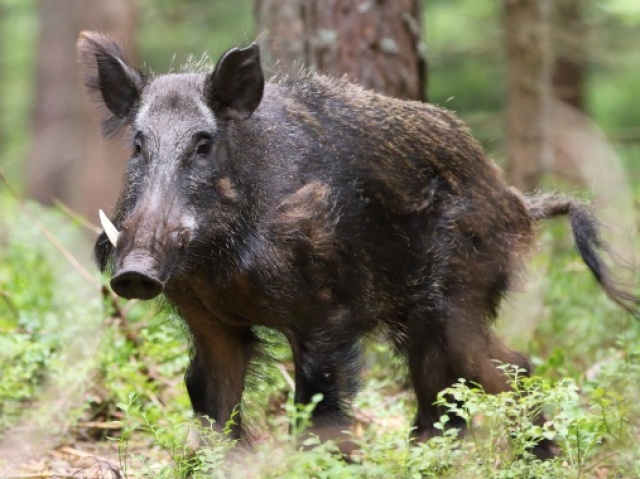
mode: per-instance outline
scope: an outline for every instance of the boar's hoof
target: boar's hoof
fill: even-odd
[[[110,283],[114,292],[120,296],[127,299],[134,299],[149,300],[161,294],[163,290],[163,283],[156,278],[140,271],[127,270],[119,273],[112,278]]]

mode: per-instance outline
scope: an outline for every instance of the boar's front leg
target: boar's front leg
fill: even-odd
[[[248,363],[256,341],[250,331],[223,331],[218,328],[212,328],[209,336],[196,339],[194,333],[194,353],[185,377],[186,386],[192,405],[195,414],[200,417],[204,426],[209,427],[209,418],[215,421],[214,427],[218,430],[223,430],[229,420],[233,417],[233,423],[230,430],[233,438],[238,438],[242,436],[242,418],[239,410]],[[235,409],[239,414],[232,416]]]
[[[322,394],[322,399],[316,406],[311,416],[312,425],[309,432],[318,436],[321,441],[334,440],[343,454],[350,454],[355,445],[349,440],[350,436],[343,432],[350,429],[351,423],[350,403],[357,390],[361,360],[361,346],[359,334],[346,328],[336,327],[334,322],[328,321],[329,325],[309,331],[299,332],[293,336],[288,335],[292,347],[295,369],[295,393],[294,400],[296,404],[309,404],[316,394]]]
[[[209,418],[215,421],[214,428],[222,431],[233,415],[232,438],[239,438],[243,435],[241,414],[239,409],[248,365],[256,349],[258,341],[248,326],[232,326],[221,321],[211,314],[193,297],[185,306],[179,308],[191,331],[193,338],[193,356],[185,376],[186,386],[195,414],[201,418],[203,426],[209,427]],[[233,416],[235,409],[239,413]]]

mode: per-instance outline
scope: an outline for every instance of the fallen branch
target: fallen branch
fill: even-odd
[[[20,196],[13,188],[10,184],[2,171],[0,169],[0,180],[5,186],[10,194],[16,201],[22,211],[26,214],[45,237],[81,275],[91,283],[93,283],[98,289],[102,288],[102,284],[85,268],[81,264],[51,232],[37,217],[27,206],[24,201]]]
[[[90,231],[95,234],[100,234],[102,231],[102,229],[89,221],[81,215],[74,211],[59,199],[54,200],[54,204],[61,212],[74,221],[78,223],[86,229]]]
[[[119,321],[118,327],[122,332],[127,340],[136,346],[140,346],[141,342],[140,338],[136,334],[128,318],[128,314],[129,308],[123,309],[119,303],[117,295],[105,286],[102,286],[101,292],[103,297],[108,300],[114,310],[114,318]],[[132,300],[127,303],[128,304],[136,300]]]
[[[278,364],[278,368],[284,379],[287,384],[292,391],[295,390],[295,383],[293,379],[289,373],[286,369],[284,365],[280,364]]]
[[[6,291],[0,290],[0,298],[2,298],[6,304],[8,308],[17,320],[18,318],[19,320],[19,312],[12,299],[10,294]]]
[[[105,422],[101,421],[86,421],[84,422],[79,422],[72,427],[77,428],[95,429],[102,430],[121,430],[123,427],[123,423],[120,421],[109,421]],[[85,455],[82,457],[94,457],[94,455],[83,453]],[[78,455],[76,453],[82,451],[76,451],[73,455]],[[67,451],[63,451],[64,448],[60,450],[67,453],[70,453]]]

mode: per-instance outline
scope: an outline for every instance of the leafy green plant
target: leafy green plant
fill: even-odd
[[[586,404],[575,381],[568,379],[553,382],[537,377],[524,377],[521,370],[507,365],[501,367],[510,378],[512,391],[494,395],[487,394],[477,387],[462,380],[440,395],[439,403],[449,411],[465,419],[470,426],[470,436],[475,460],[464,468],[478,477],[528,477],[584,477],[600,460],[597,455],[604,440],[617,440],[626,428],[624,400],[600,389],[593,390]],[[560,457],[549,461],[539,461],[532,453],[534,446],[544,439],[556,441],[560,449]],[[549,413],[545,424],[536,424],[536,419],[541,412]],[[445,427],[448,417],[443,416],[441,426]]]
[[[23,412],[33,410],[45,384],[53,388],[65,379],[66,362],[71,355],[82,356],[82,351],[75,350],[78,332],[95,324],[89,317],[99,311],[97,301],[79,302],[86,289],[73,284],[74,280],[59,252],[49,243],[43,240],[42,235],[21,211],[17,203],[4,195],[0,195],[0,210],[4,212],[0,222],[0,318],[0,419],[0,431],[16,422]],[[60,236],[71,236],[75,230],[56,213],[29,206],[40,213],[44,222],[57,229]],[[66,288],[71,288],[80,294],[77,299],[67,293]]]
[[[376,343],[367,347],[364,387],[354,403],[356,423],[352,433],[359,450],[347,461],[332,442],[322,444],[307,431],[315,404],[294,405],[288,376],[264,358],[251,367],[255,372],[247,386],[244,410],[253,413],[247,422],[257,438],[248,449],[234,444],[227,435],[194,422],[183,379],[189,356],[189,340],[179,319],[165,305],[115,301],[96,290],[78,287],[84,279],[65,264],[60,255],[20,213],[16,204],[0,196],[3,228],[0,233],[0,432],[20,421],[41,422],[49,433],[73,441],[73,435],[61,435],[81,413],[82,423],[104,423],[121,429],[100,433],[79,428],[99,442],[108,436],[120,455],[119,466],[124,477],[180,478],[184,477],[247,478],[432,478],[522,477],[561,478],[640,477],[640,404],[634,399],[640,396],[640,324],[622,315],[608,303],[567,244],[563,244],[564,226],[552,224],[543,231],[542,239],[558,246],[543,249],[532,264],[547,264],[541,300],[544,306],[530,343],[540,377],[527,378],[505,365],[505,372],[512,377],[513,392],[490,396],[469,383],[460,382],[441,396],[441,404],[467,419],[471,427],[463,439],[442,420],[443,435],[418,445],[409,440],[414,404],[404,382],[407,367],[393,359],[390,351]],[[79,235],[77,228],[53,212],[37,209],[39,217],[67,242]],[[540,462],[531,455],[531,447],[542,438],[554,438],[562,453],[556,460]],[[50,411],[55,397],[72,389],[85,401],[80,413],[64,408],[54,417]],[[291,353],[281,337],[268,331],[258,332],[270,348],[267,355],[287,364]],[[543,425],[532,420],[540,410],[550,419]],[[203,447],[194,447],[193,437],[202,439]],[[87,301],[78,298],[78,291],[87,291]]]
[[[124,413],[123,428],[118,438],[111,438],[118,446],[120,469],[124,476],[128,478],[144,477],[165,478],[200,477],[219,477],[224,469],[225,458],[235,443],[229,438],[232,421],[220,432],[211,426],[206,428],[196,420],[179,415],[171,415],[161,422],[151,420],[142,409],[144,401],[134,393],[130,393],[127,402],[118,404],[118,408]],[[131,447],[132,438],[141,435],[149,437],[149,449],[153,454],[139,452]],[[199,444],[207,444],[201,448]]]

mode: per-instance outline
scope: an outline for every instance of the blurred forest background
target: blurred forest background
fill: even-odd
[[[154,305],[113,300],[95,268],[80,266],[90,261],[88,238],[77,217],[20,200],[20,194],[48,205],[58,200],[95,223],[98,209],[113,209],[130,146],[101,138],[96,114],[80,81],[75,55],[78,32],[87,28],[111,34],[122,42],[130,59],[147,74],[167,72],[206,54],[215,61],[227,48],[260,39],[265,70],[276,75],[295,75],[301,65],[335,75],[345,74],[368,87],[399,97],[429,101],[457,112],[514,183],[524,190],[562,190],[594,198],[608,231],[627,238],[614,249],[631,262],[637,251],[640,171],[640,0],[0,0],[0,180],[6,177],[17,195],[0,183],[0,477],[57,477],[50,470],[64,471],[58,477],[212,477],[211,470],[222,468],[224,444],[212,448],[201,475],[192,475],[194,455],[174,453],[186,443],[173,421],[192,417],[182,380],[188,357],[188,341],[169,313],[155,315]],[[537,407],[555,405],[556,431],[565,453],[551,465],[538,464],[539,471],[499,439],[514,434],[513,424],[493,435],[493,422],[484,423],[494,441],[468,441],[461,446],[452,438],[420,448],[406,448],[412,402],[395,364],[377,348],[367,362],[365,386],[354,407],[368,469],[346,464],[323,449],[296,452],[283,417],[300,413],[286,400],[291,391],[288,352],[278,356],[285,369],[270,369],[269,379],[253,386],[248,400],[266,411],[261,417],[282,449],[263,449],[261,461],[272,467],[272,475],[240,472],[235,477],[297,478],[302,477],[640,477],[640,324],[608,302],[575,253],[565,222],[548,222],[540,231],[541,248],[532,255],[526,292],[505,303],[498,326],[510,345],[528,353],[544,379]],[[77,476],[79,458],[101,467],[95,457],[111,457],[124,473]],[[507,420],[525,415],[511,404],[499,404],[493,417]],[[126,474],[131,450],[145,459],[142,475]],[[318,464],[334,467],[335,474],[317,475]]]
[[[0,168],[31,196],[48,203],[56,198],[93,219],[97,208],[113,208],[128,147],[99,138],[97,122],[79,80],[75,57],[75,42],[81,29],[94,29],[112,34],[125,44],[129,57],[147,72],[165,72],[205,53],[215,60],[229,46],[246,44],[268,29],[270,36],[261,35],[266,66],[290,73],[301,64],[333,74],[346,73],[367,86],[395,95],[425,100],[454,110],[467,122],[492,156],[508,170],[513,183],[528,191],[537,187],[542,173],[553,173],[552,185],[585,183],[589,186],[602,178],[584,168],[600,154],[590,142],[603,131],[624,163],[625,178],[637,180],[640,168],[640,126],[637,89],[640,82],[640,4],[635,0],[511,0],[478,2],[471,0],[404,0],[399,2],[278,0],[0,0]],[[398,69],[405,77],[401,86],[393,86],[387,77]],[[366,55],[351,46],[363,41],[376,53]],[[402,29],[414,37],[402,43]],[[399,17],[399,29],[391,22]]]

